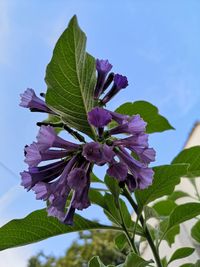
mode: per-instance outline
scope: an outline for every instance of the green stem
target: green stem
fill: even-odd
[[[158,267],[162,267],[162,265],[158,252],[154,243],[152,239],[151,235],[147,226],[141,213],[139,212],[137,204],[136,204],[127,188],[125,187],[124,186],[123,191],[124,195],[127,199],[131,205],[138,216],[141,224],[144,230],[145,235],[148,242],[150,246],[156,262]]]
[[[133,252],[134,251],[137,255],[138,253],[138,252],[134,242],[132,240],[131,236],[130,236],[125,224],[123,216],[121,210],[121,208],[119,200],[118,199],[119,214],[120,212],[121,222],[121,227],[122,227],[124,231],[124,235],[125,234],[130,246]]]

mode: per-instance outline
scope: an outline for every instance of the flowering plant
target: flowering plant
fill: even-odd
[[[179,184],[182,177],[189,177],[196,190],[194,178],[200,174],[200,165],[195,159],[200,156],[200,147],[184,150],[168,165],[152,167],[150,163],[155,161],[156,152],[148,144],[149,134],[173,129],[169,122],[159,114],[157,108],[148,102],[140,101],[126,103],[122,105],[115,111],[109,110],[106,105],[122,90],[128,87],[128,78],[120,74],[111,72],[112,66],[108,60],[95,59],[85,51],[86,37],[78,25],[75,15],[71,20],[68,27],[58,40],[51,60],[47,67],[46,76],[47,92],[38,97],[33,89],[27,89],[21,96],[20,106],[28,108],[33,112],[42,112],[48,114],[48,119],[42,122],[38,122],[39,130],[36,142],[24,147],[25,161],[29,168],[21,173],[21,184],[27,191],[32,190],[36,195],[36,199],[46,201],[47,209],[35,211],[23,219],[11,221],[0,229],[0,236],[2,241],[0,248],[4,249],[36,242],[49,237],[70,232],[92,229],[116,230],[115,245],[121,250],[128,243],[129,251],[126,261],[117,267],[136,266],[167,266],[177,260],[190,256],[195,251],[194,247],[180,247],[170,256],[169,252],[161,253],[160,248],[164,241],[171,247],[180,231],[180,224],[200,215],[199,194],[192,203],[193,197],[184,192],[175,190],[175,186]],[[111,223],[106,225],[88,220],[77,214],[78,210],[86,209],[91,205],[96,205],[103,209],[105,214]],[[94,173],[95,166],[107,166],[104,181],[98,178]],[[193,240],[200,242],[199,226],[199,219],[191,229]],[[105,266],[96,254],[87,265],[91,267]],[[177,205],[178,201],[186,196],[190,198],[190,202]],[[59,135],[65,132],[72,136],[75,141],[70,141],[65,137]],[[198,262],[183,266],[198,266]],[[95,183],[101,184],[101,188],[96,188]],[[128,202],[131,207],[130,211],[127,207]],[[147,243],[147,250],[142,248]]]

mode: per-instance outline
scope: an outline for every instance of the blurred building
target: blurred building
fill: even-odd
[[[172,267],[176,267],[182,264],[187,263],[195,263],[200,257],[200,245],[195,242],[191,237],[190,232],[192,227],[197,220],[193,219],[181,224],[180,230],[180,234],[175,237],[175,242],[170,249],[166,241],[163,241],[160,247],[160,253],[162,257],[167,255],[169,260],[169,255],[171,256],[173,252],[182,247],[195,247],[196,249],[194,253],[190,256],[186,258],[172,262],[170,265]],[[191,179],[183,177],[180,184],[175,188],[176,191],[179,190],[183,191],[191,195],[192,197],[197,198],[200,193],[200,178],[196,178],[191,180]],[[183,149],[188,148],[195,146],[200,146],[200,122],[196,122],[188,137]],[[153,258],[148,245],[144,243],[143,252],[143,257],[147,259]],[[194,202],[198,200],[188,197],[184,197],[176,201],[177,204],[182,204],[188,202]],[[156,221],[152,219],[151,223],[156,226]],[[195,182],[195,187],[194,185]]]

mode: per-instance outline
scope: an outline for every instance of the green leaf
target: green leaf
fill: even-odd
[[[188,193],[181,191],[174,191],[169,197],[168,195],[168,199],[171,200],[175,201],[180,198],[187,197],[191,197]]]
[[[103,208],[107,207],[105,205],[105,201],[104,197],[101,193],[94,189],[90,188],[89,193],[89,198],[91,202]]]
[[[162,116],[158,113],[158,111],[157,107],[156,107],[150,103],[145,101],[138,101],[131,103],[132,102],[125,103],[118,108],[117,108],[116,112],[123,114],[130,115],[140,114],[140,115],[147,123],[147,131],[148,133],[161,132],[172,129],[174,129],[170,124],[167,119]]]
[[[189,263],[187,263],[180,266],[181,267],[195,267],[195,264]],[[197,267],[197,266],[196,265],[196,267]]]
[[[168,216],[177,205],[178,204],[176,204],[171,200],[162,200],[158,202],[153,205],[154,210],[160,215],[163,216]]]
[[[94,131],[87,121],[87,113],[94,107],[95,103],[93,99],[93,93],[96,81],[95,70],[95,59],[85,51],[86,43],[86,36],[79,27],[76,16],[74,16],[71,20],[68,26],[59,39],[54,49],[52,58],[47,67],[45,80],[47,84],[46,102],[55,112],[61,116],[62,120],[70,126],[94,138]]]
[[[181,226],[177,225],[173,227],[165,234],[164,239],[168,243],[169,247],[173,246],[171,245],[174,244],[176,236],[179,235],[180,231],[180,227]]]
[[[145,206],[144,209],[145,221],[147,221],[151,218],[158,218],[159,217],[156,211],[155,209],[154,211],[154,208],[147,206]]]
[[[116,201],[117,200],[118,200],[120,192],[120,188],[118,183],[116,179],[107,175],[106,175],[104,179],[105,183],[110,191],[113,195]]]
[[[120,250],[123,250],[125,246],[127,243],[127,239],[124,233],[120,233],[115,239],[115,243],[116,247]]]
[[[161,259],[162,265],[163,267],[167,267],[167,261],[166,257],[165,257]]]
[[[91,182],[100,183],[104,184],[102,180],[97,177],[93,172],[90,176],[91,180]]]
[[[184,176],[187,172],[188,166],[187,164],[175,164],[171,165],[166,165],[155,167],[153,169],[155,173],[154,175],[153,184],[146,189],[142,190],[136,190],[135,194],[140,210],[144,207],[143,206],[165,195],[168,195],[172,193],[175,187],[180,181],[180,177]]]
[[[172,164],[182,163],[186,163],[190,164],[187,175],[184,176],[191,177],[196,177],[200,176],[200,146],[196,146],[188,149],[185,149],[178,154],[174,159],[172,162]]]
[[[113,196],[113,195],[106,193],[105,193],[104,197],[105,205],[104,212],[109,219],[116,224],[120,224],[121,222],[120,214],[119,212],[119,208],[117,208],[115,200]]]
[[[168,231],[167,230],[169,222],[168,216],[167,218],[160,222],[159,229],[160,227],[159,231],[159,235],[160,239],[161,240],[165,239],[168,244],[170,248],[175,241],[175,237],[180,233],[180,226],[178,225],[176,225],[173,227]]]
[[[89,262],[88,267],[106,267],[101,261],[99,257],[100,256],[94,256]]]
[[[172,262],[173,261],[187,257],[191,255],[195,250],[194,248],[188,247],[183,247],[178,249],[173,253],[173,254],[170,259],[168,263],[168,264]]]
[[[74,219],[74,226],[69,226],[65,225],[60,222],[55,218],[51,217],[47,217],[46,209],[41,209],[43,210],[38,210],[33,212],[26,217],[22,219],[13,220],[8,223],[0,228],[0,250],[3,250],[9,248],[21,246],[33,243],[55,236],[68,233],[86,230],[93,229],[115,229],[115,227],[98,224],[100,223],[93,222],[84,218],[79,215],[75,214]]]
[[[148,264],[152,262],[152,259],[151,261],[147,261],[142,258],[136,254],[134,253],[130,253],[127,257],[125,263],[123,264],[118,265],[117,267],[144,267],[150,265]]]
[[[193,239],[200,243],[200,221],[199,221],[196,223],[195,224],[192,228],[191,231],[191,235]]]
[[[169,230],[176,225],[178,225],[199,215],[200,213],[200,203],[195,203],[195,202],[193,203],[188,203],[177,206],[172,212],[169,218],[169,222],[168,226],[167,231]]]

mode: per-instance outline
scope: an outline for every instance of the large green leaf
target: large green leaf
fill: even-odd
[[[184,258],[189,256],[193,253],[195,249],[190,247],[184,247],[177,249],[173,254],[170,259],[168,263],[168,264],[173,261]]]
[[[147,122],[147,132],[149,133],[158,132],[162,132],[167,130],[174,129],[170,124],[167,119],[158,113],[158,111],[157,107],[156,107],[150,103],[145,101],[137,101],[132,103],[128,102],[123,104],[118,108],[117,108],[116,112],[123,114],[129,115],[140,114],[143,119]]]
[[[172,193],[175,187],[180,181],[180,177],[181,177],[187,174],[188,165],[186,164],[176,164],[172,165],[166,165],[160,166],[153,168],[155,173],[154,175],[153,184],[146,189],[144,190],[137,190],[135,193],[136,198],[140,209],[145,205],[165,195],[168,195]]]
[[[196,146],[188,149],[185,149],[178,154],[174,159],[172,162],[172,164],[182,163],[186,163],[190,164],[189,169],[188,167],[188,172],[186,176],[189,177],[196,177],[200,176],[200,146]]]
[[[177,206],[175,202],[171,200],[162,200],[158,202],[153,205],[153,209],[161,216],[168,216],[176,206]]]
[[[87,112],[91,110],[95,104],[93,98],[93,92],[96,81],[95,72],[95,59],[85,51],[86,45],[86,36],[79,27],[76,16],[74,16],[71,20],[68,26],[59,39],[55,47],[52,58],[47,67],[45,80],[48,86],[47,90],[46,99],[47,104],[57,113],[62,117],[63,121],[67,123],[70,126],[87,134],[93,138],[93,130],[88,123],[87,118]]]
[[[177,206],[172,212],[169,218],[169,222],[167,230],[169,230],[176,225],[177,225],[184,222],[185,221],[189,220],[199,215],[200,215],[200,203],[196,203],[194,202],[192,203],[188,203]]]
[[[192,227],[191,231],[191,235],[196,241],[200,243],[200,221],[199,221]]]
[[[55,236],[68,233],[85,230],[94,229],[117,229],[111,226],[102,225],[98,223],[90,221],[84,218],[79,215],[75,215],[74,220],[74,226],[69,226],[65,225],[60,222],[55,218],[51,217],[47,217],[46,210],[42,209],[42,210],[35,211],[30,214],[26,217],[22,219],[13,220],[8,223],[0,228],[0,250],[3,250],[9,248],[26,245],[32,243],[33,243]]]

